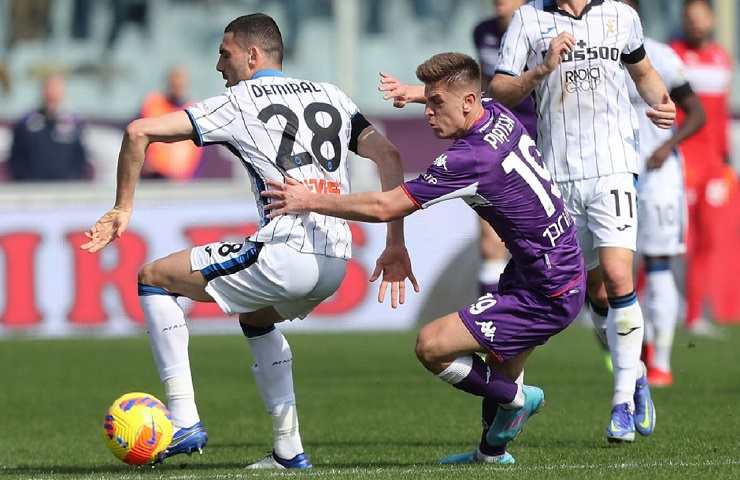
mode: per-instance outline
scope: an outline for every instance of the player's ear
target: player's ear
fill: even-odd
[[[463,98],[464,102],[463,107],[463,112],[467,114],[472,111],[478,99],[476,94],[471,92],[466,94]]]
[[[249,66],[251,70],[255,70],[257,65],[259,64],[261,60],[263,55],[261,51],[257,47],[253,45],[247,48],[247,61]]]

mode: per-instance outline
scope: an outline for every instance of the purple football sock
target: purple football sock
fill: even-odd
[[[491,399],[484,397],[482,403],[482,428],[483,428],[479,445],[480,452],[489,456],[496,456],[504,454],[506,450],[506,444],[498,446],[493,446],[488,443],[486,438],[488,430],[493,423],[495,417],[499,407],[497,403]]]
[[[477,396],[481,396],[489,399],[499,404],[508,404],[512,402],[516,396],[518,388],[517,384],[505,376],[493,370],[477,355],[473,354],[472,368],[467,376],[453,386],[454,387]]]

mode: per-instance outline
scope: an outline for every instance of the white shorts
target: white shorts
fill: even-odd
[[[636,251],[637,222],[635,176],[630,173],[619,173],[596,178],[557,183],[567,208],[574,220],[577,227],[579,242],[582,249],[587,269],[591,270],[599,265],[598,248],[605,247],[619,247]]]
[[[672,158],[665,162],[660,169],[648,171],[641,175],[637,186],[639,227],[637,240],[638,250],[642,255],[655,256],[673,256],[685,253],[685,242],[684,238],[687,222],[687,214],[685,201],[683,177],[680,164],[678,159]]]
[[[285,319],[304,318],[320,303],[336,291],[344,277],[347,263],[344,259],[299,252],[283,243],[255,243],[246,240],[245,243],[218,242],[191,248],[191,269],[200,271],[208,281],[206,291],[226,314],[247,313],[272,306]]]

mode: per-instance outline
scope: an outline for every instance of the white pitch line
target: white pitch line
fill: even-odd
[[[242,471],[231,473],[211,473],[206,476],[213,480],[226,480],[261,477],[279,477],[294,476],[299,474],[303,477],[328,477],[339,475],[372,476],[392,474],[438,474],[447,471],[451,473],[478,470],[483,467],[504,472],[526,472],[580,470],[627,470],[647,468],[675,468],[698,467],[729,466],[740,465],[740,459],[728,459],[721,459],[691,462],[671,459],[653,462],[636,462],[609,464],[578,464],[524,465],[500,466],[488,465],[428,466],[412,466],[400,468],[387,467],[363,468],[356,467],[319,469],[308,472],[304,471]],[[95,478],[99,480],[127,478],[157,478],[150,474],[138,475],[134,472],[112,475],[95,473],[91,472],[82,478]],[[167,471],[162,471],[160,478],[165,478],[169,480],[188,480],[204,478],[202,474],[185,474],[167,475]],[[53,474],[45,474],[41,473],[27,477],[34,479],[51,478]]]

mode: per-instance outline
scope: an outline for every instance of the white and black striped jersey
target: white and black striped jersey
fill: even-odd
[[[678,98],[693,93],[685,74],[683,62],[669,45],[661,43],[649,38],[645,38],[645,49],[648,57],[665,84],[672,98]],[[662,129],[655,126],[646,114],[648,106],[639,93],[633,81],[630,77],[628,80],[630,99],[637,113],[639,121],[639,143],[640,173],[645,169],[645,161],[662,145],[673,136],[674,129]],[[667,161],[679,161],[679,151],[675,150]]]
[[[591,0],[578,18],[558,8],[555,0],[534,0],[516,11],[504,38],[496,73],[517,76],[543,62],[551,41],[562,32],[569,32],[577,39],[575,48],[564,56],[561,65],[535,88],[538,113],[538,147],[543,154],[546,164],[557,182],[593,178],[616,173],[637,173],[637,119],[628,94],[626,64],[639,62],[645,55],[642,29],[638,14],[629,6],[613,0]]]
[[[282,182],[287,175],[302,182],[310,189],[320,193],[339,194],[349,193],[350,187],[347,157],[348,149],[356,150],[357,131],[368,125],[351,99],[334,85],[286,77],[279,71],[265,70],[258,72],[253,78],[229,88],[221,95],[199,102],[186,110],[196,131],[197,145],[222,144],[237,156],[251,177],[256,202],[262,220],[259,230],[249,238],[256,242],[284,242],[298,251],[348,259],[351,255],[351,233],[345,220],[313,213],[298,216],[284,215],[270,220],[265,215],[264,206],[267,201],[260,196],[268,179]]]

